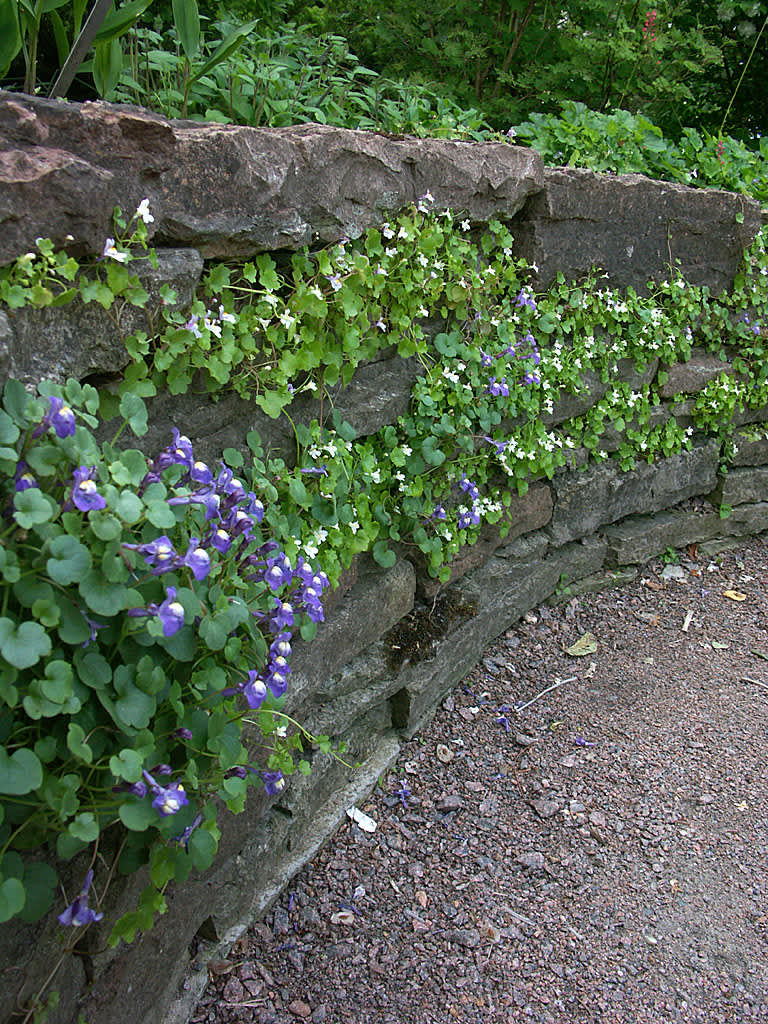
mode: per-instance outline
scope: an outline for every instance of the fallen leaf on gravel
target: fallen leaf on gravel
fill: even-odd
[[[416,890],[415,897],[420,906],[424,909],[426,908],[428,901],[427,893],[423,890]]]
[[[747,595],[739,591],[733,590],[727,590],[723,592],[723,596],[733,601],[739,602],[746,601]]]
[[[729,649],[730,644],[716,641],[712,641],[711,644],[712,648],[716,650],[725,650]]]
[[[438,744],[436,751],[436,755],[439,761],[444,764],[449,764],[454,758],[454,754],[452,750],[444,744]]]
[[[532,745],[537,742],[537,737],[522,733],[515,733],[515,743],[520,746],[527,747]]]
[[[351,911],[343,910],[332,914],[330,919],[332,924],[337,924],[350,925],[355,923],[355,914]]]
[[[565,653],[573,657],[581,657],[595,653],[598,649],[598,642],[596,637],[592,633],[588,632],[580,637],[571,647],[565,649]]]
[[[488,939],[497,944],[501,938],[501,933],[499,929],[490,922],[481,922],[478,929],[482,938]]]
[[[346,810],[348,817],[362,830],[369,833],[375,832],[378,824],[370,817],[356,807],[351,807]]]

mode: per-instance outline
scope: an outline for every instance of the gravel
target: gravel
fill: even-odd
[[[768,1020],[768,547],[759,539],[714,556],[692,547],[672,562],[652,561],[627,585],[536,609],[492,645],[477,668],[446,700],[430,726],[404,746],[400,759],[361,809],[378,823],[370,835],[349,820],[291,882],[270,914],[239,939],[228,960],[212,966],[210,983],[192,1019],[198,1023],[453,1024],[672,1022],[743,1024]],[[597,643],[592,654],[566,654],[589,632]]]

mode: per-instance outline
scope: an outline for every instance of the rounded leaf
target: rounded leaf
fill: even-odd
[[[17,627],[13,621],[5,617],[0,619],[0,653],[5,660],[18,669],[29,668],[51,652],[51,642],[44,627],[38,623],[32,622],[24,622]]]

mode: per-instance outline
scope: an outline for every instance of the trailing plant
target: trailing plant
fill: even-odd
[[[28,852],[50,848],[62,862],[88,849],[90,866],[81,893],[58,917],[63,925],[83,926],[101,917],[87,906],[86,894],[95,871],[101,890],[114,870],[127,874],[149,862],[151,882],[138,908],[117,921],[109,942],[131,938],[165,908],[164,888],[211,864],[218,842],[217,810],[222,804],[235,813],[243,809],[248,788],[258,783],[269,794],[278,794],[291,771],[310,771],[303,749],[309,741],[330,752],[328,737],[313,737],[281,710],[295,632],[309,639],[324,616],[321,600],[329,579],[302,557],[290,559],[268,532],[267,508],[275,493],[268,480],[253,471],[245,484],[225,462],[214,468],[195,458],[190,442],[176,430],[171,444],[150,461],[140,450],[95,442],[99,397],[94,389],[71,380],[64,388],[41,384],[38,396],[30,396],[18,382],[8,381],[0,414],[0,501],[3,536],[0,565],[0,919],[36,920],[49,908],[58,883],[55,868]],[[146,412],[137,396],[126,395],[120,404],[126,426],[140,436],[146,429]],[[253,761],[257,740],[262,760]]]

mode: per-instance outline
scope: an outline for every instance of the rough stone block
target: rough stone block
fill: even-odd
[[[711,353],[695,349],[687,362],[674,364],[665,368],[669,378],[659,388],[660,398],[670,398],[678,394],[698,394],[712,380],[726,372],[732,375],[734,371],[730,362],[724,362]]]
[[[711,509],[703,512],[677,510],[661,511],[645,516],[631,516],[619,523],[605,527],[601,532],[607,540],[609,548],[609,562],[613,565],[625,565],[642,564],[664,552],[669,548],[678,549],[687,545],[707,541],[722,533],[721,521],[718,513]]]
[[[616,373],[610,382],[603,382],[593,371],[586,371],[582,378],[582,386],[578,393],[560,391],[554,403],[553,413],[542,415],[542,420],[547,426],[560,424],[573,417],[582,415],[604,397],[610,384],[616,380],[628,383],[635,390],[643,390],[655,377],[658,366],[658,360],[654,359],[641,371],[636,370],[633,359],[621,359],[617,365]]]
[[[536,288],[546,288],[561,271],[569,280],[583,278],[593,266],[605,271],[613,287],[634,287],[640,294],[647,294],[647,283],[668,278],[670,262],[679,262],[680,273],[693,285],[707,285],[715,294],[730,287],[741,262],[743,251],[762,225],[759,203],[724,191],[692,189],[678,184],[654,181],[641,175],[602,175],[586,170],[560,167],[544,169],[544,190],[531,199],[512,224],[518,253],[539,266]],[[736,214],[743,214],[743,224],[736,223]]]
[[[586,471],[554,477],[553,485],[555,500],[552,523],[548,529],[554,545],[558,546],[576,538],[585,536],[608,524],[636,513],[647,513],[670,507],[693,495],[710,493],[715,483],[719,448],[714,440],[695,445],[692,449],[649,464],[638,463],[633,472],[625,473],[611,461],[588,466]]]
[[[78,298],[68,305],[42,308],[24,307],[0,313],[0,381],[11,377],[34,385],[44,379],[62,383],[71,377],[81,380],[92,373],[107,374],[122,370],[130,361],[124,345],[124,338],[140,330],[151,333],[151,324],[161,305],[160,288],[166,283],[176,290],[177,300],[171,309],[188,307],[191,303],[203,269],[202,257],[193,249],[172,250],[158,249],[158,268],[153,267],[148,259],[133,261],[129,267],[150,295],[145,308],[127,304],[120,307],[116,323],[108,311],[96,302],[85,304]]]
[[[763,431],[763,436],[756,437],[752,434],[742,432],[736,434],[734,438],[735,450],[733,466],[753,466],[768,465],[768,436]]]
[[[76,104],[0,92],[0,265],[31,249],[37,236],[50,237],[60,247],[71,234],[74,248],[100,254],[111,227],[114,205],[130,211],[147,197],[156,222],[150,226],[153,237],[167,244],[193,246],[207,257],[248,257],[260,251],[301,249],[306,244],[357,237],[430,190],[437,208],[455,207],[475,222],[511,218],[542,184],[542,160],[535,151],[505,144],[397,137],[312,124],[276,129],[173,121],[137,108],[101,103]]]
[[[760,502],[768,500],[768,466],[732,467],[728,473],[721,477],[710,499],[715,503],[733,506],[753,502]]]
[[[549,546],[545,537],[539,533],[523,535],[517,542],[499,550],[486,564],[468,574],[451,589],[466,607],[476,608],[475,613],[467,618],[457,617],[445,636],[434,645],[428,658],[404,667],[400,677],[405,693],[401,703],[401,720],[394,723],[411,736],[433,712],[448,691],[476,663],[487,643],[533,607],[541,603],[556,590],[562,577],[574,580],[597,571],[602,566],[607,545],[598,539],[568,545],[545,555]]]

